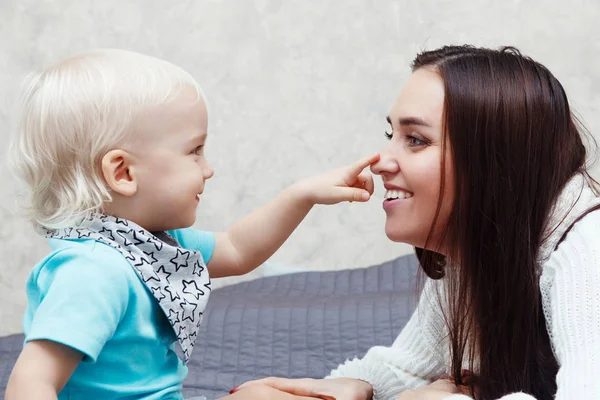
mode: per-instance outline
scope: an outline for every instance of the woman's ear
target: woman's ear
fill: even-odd
[[[127,197],[133,196],[137,191],[137,184],[132,157],[128,152],[118,149],[107,152],[102,159],[101,165],[103,176],[107,184],[112,191]]]

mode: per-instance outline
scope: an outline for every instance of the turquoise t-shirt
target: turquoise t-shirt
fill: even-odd
[[[72,240],[50,239],[52,253],[33,268],[27,283],[28,306],[24,318],[25,342],[45,339],[66,345],[83,353],[84,357],[59,395],[59,399],[144,399],[148,400],[183,399],[181,393],[182,383],[187,374],[187,368],[177,356],[174,350],[176,338],[172,328],[154,297],[119,251],[93,240]],[[211,259],[215,243],[215,234],[188,228],[169,232],[183,248],[200,251],[206,263]]]

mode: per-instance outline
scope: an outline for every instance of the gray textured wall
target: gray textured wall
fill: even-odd
[[[214,230],[223,229],[296,179],[343,164],[384,146],[384,117],[408,72],[408,64],[417,50],[449,43],[469,43],[492,46],[514,44],[547,65],[563,82],[575,107],[593,133],[600,132],[600,30],[598,26],[600,7],[599,1],[541,1],[351,0],[343,1],[307,0],[213,0],[181,1],[135,0],[0,0],[0,136],[2,151],[14,122],[13,102],[21,75],[30,69],[94,47],[120,47],[151,54],[179,64],[197,77],[210,100],[210,140],[207,152],[216,169],[198,213],[197,227]],[[365,205],[345,205],[316,209],[274,258],[277,262],[309,268],[342,268],[363,266],[405,253],[408,247],[388,242],[383,232],[384,215],[380,206],[382,192],[379,186],[375,200]],[[0,335],[18,331],[25,302],[23,286],[30,267],[47,252],[46,246],[15,211],[13,182],[2,172],[0,196],[0,260]]]

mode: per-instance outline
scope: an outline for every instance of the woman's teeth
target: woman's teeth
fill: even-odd
[[[405,191],[399,190],[387,190],[385,194],[385,199],[387,200],[402,199],[407,199],[413,197],[413,193]]]

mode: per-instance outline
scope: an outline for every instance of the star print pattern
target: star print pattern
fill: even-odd
[[[204,268],[200,262],[198,261],[197,260],[194,264],[193,273],[199,277],[201,277],[204,270]]]
[[[181,322],[180,321],[179,312],[173,310],[169,310],[169,312],[168,319],[173,323]]]
[[[129,238],[131,238],[131,233],[132,235],[133,231],[132,229],[128,231],[121,230],[117,230],[116,232],[120,237],[123,241],[123,245],[127,247],[132,246],[133,244],[133,242],[129,241]]]
[[[115,240],[113,235],[111,231],[105,228],[102,228],[102,229],[99,233],[105,236],[111,240],[112,241],[114,241]],[[67,235],[68,237],[68,234]]]
[[[91,234],[91,232],[88,232],[84,229],[76,229],[78,239],[87,238],[89,238]]]
[[[188,301],[184,299],[184,300],[180,305],[183,310],[182,320],[184,321],[188,319],[192,322],[194,322],[195,311],[197,307],[197,304],[192,302],[188,302]]]
[[[154,253],[155,252],[144,252],[146,251],[142,252],[147,256],[151,258],[148,259],[151,260],[150,263],[153,264],[157,262],[158,260],[155,258]]]
[[[159,276],[153,269],[149,268],[142,268],[145,266],[142,264],[139,266],[134,267],[138,273],[141,277],[144,283],[147,283],[153,280],[160,282],[161,280]]]
[[[205,294],[204,293],[200,288],[199,289],[196,282],[192,280],[193,281],[189,281],[183,280],[182,282],[184,287],[183,292],[184,293],[193,295],[196,299],[198,299]]]
[[[160,287],[155,287],[157,288],[151,288],[153,295],[159,302],[165,298],[167,296],[162,292]]]
[[[184,267],[188,267],[188,261],[190,253],[187,251],[182,251],[179,249],[177,249],[177,255],[170,260],[170,261],[174,266],[175,264],[175,272],[179,271],[180,268]]]
[[[172,274],[165,271],[165,269],[164,265],[159,268],[158,268],[156,272],[163,275],[168,284],[169,282],[170,284],[169,278]]]
[[[177,291],[171,291],[173,290],[169,287],[166,287],[165,290],[170,296],[170,301],[175,302],[173,301],[181,299]]]
[[[201,252],[180,248],[176,242],[168,243],[130,221],[97,213],[85,218],[75,227],[53,230],[45,230],[44,235],[49,238],[68,239],[93,239],[117,250],[125,257],[139,277],[157,301],[176,333],[183,360],[187,363],[192,353],[198,330],[211,289],[211,282]]]
[[[147,239],[147,243],[152,243],[155,247],[157,251],[161,251],[163,247],[163,241],[162,243],[159,239],[158,241],[154,235],[153,235]]]

